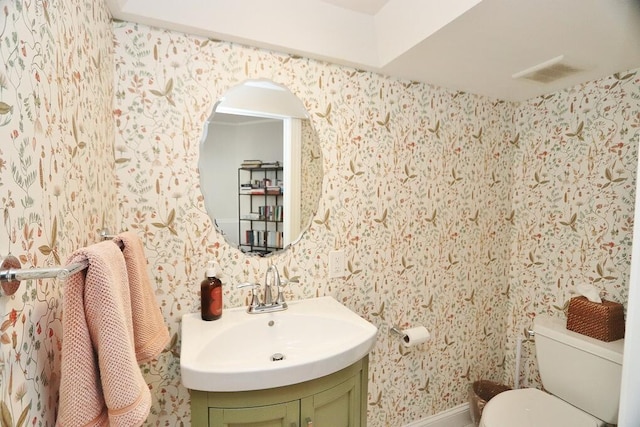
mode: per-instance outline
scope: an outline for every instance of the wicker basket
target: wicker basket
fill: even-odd
[[[590,302],[585,296],[571,298],[568,309],[567,324],[567,329],[596,339],[608,342],[624,338],[625,330],[625,323],[623,307],[620,303],[605,300],[601,303]]]
[[[505,385],[486,380],[480,380],[474,382],[469,388],[469,398],[471,418],[475,425],[478,426],[484,407],[489,400],[499,394],[505,391],[511,390],[511,388]]]

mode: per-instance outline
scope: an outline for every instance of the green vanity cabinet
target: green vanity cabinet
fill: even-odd
[[[361,422],[362,418],[366,418],[366,412],[362,415],[360,406],[361,390],[361,378],[350,377],[350,379],[332,388],[301,400],[301,427],[307,426],[310,421],[315,427],[330,426],[342,426],[346,427],[355,426],[364,426],[367,422]]]
[[[271,389],[240,392],[207,392],[191,390],[191,414],[193,427],[362,427],[366,426],[368,366],[368,358],[367,357],[338,372],[313,380],[298,384]]]
[[[209,413],[208,424],[202,425],[213,427],[289,427],[298,426],[299,414],[299,402],[294,401],[274,405],[240,408],[209,408]]]

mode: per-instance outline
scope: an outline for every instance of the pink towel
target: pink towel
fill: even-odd
[[[127,270],[122,252],[112,241],[105,241],[74,252],[68,262],[73,263],[88,260],[90,267],[69,277],[64,284],[62,357],[59,412],[57,422],[58,427],[92,426],[141,426],[148,415],[151,404],[151,396],[136,359]]]
[[[147,271],[147,264],[142,243],[138,236],[131,232],[125,232],[117,236],[114,241],[123,243],[124,247],[123,251],[128,275],[132,314],[135,351],[138,362],[144,362],[156,358],[162,351],[168,343],[170,338],[169,332],[164,322],[163,316],[157,304],[156,300]]]

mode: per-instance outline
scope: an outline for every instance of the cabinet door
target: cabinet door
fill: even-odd
[[[275,405],[253,407],[236,409],[220,408],[209,408],[209,427],[297,427],[299,418],[299,401],[293,401]]]
[[[361,427],[360,376],[355,376],[339,385],[310,397],[302,399],[301,404],[301,427]]]

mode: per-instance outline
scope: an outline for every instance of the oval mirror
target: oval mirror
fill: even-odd
[[[317,135],[302,102],[285,87],[267,80],[250,80],[229,90],[215,105],[212,113],[205,125],[200,146],[199,168],[201,188],[207,211],[219,232],[224,235],[227,242],[246,253],[264,255],[279,251],[298,240],[308,227],[317,209],[322,187],[322,154]]]

